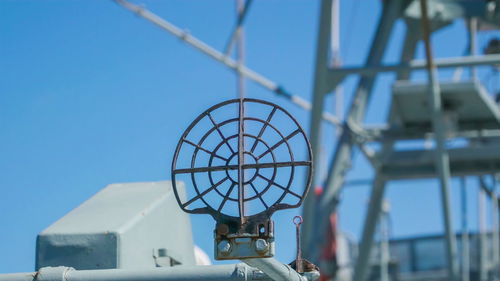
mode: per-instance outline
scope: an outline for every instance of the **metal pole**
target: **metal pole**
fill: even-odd
[[[426,68],[426,60],[413,60],[407,63],[387,65],[376,65],[357,67],[349,67],[345,66],[341,68],[329,69],[329,76],[338,79],[338,78],[353,74],[357,74],[365,76],[373,76],[383,72],[396,72],[412,70],[422,70]],[[499,64],[500,62],[500,54],[488,54],[490,55],[453,57],[435,59],[435,65],[439,68],[445,68],[466,67],[486,65]]]
[[[311,110],[312,106],[308,101],[296,95],[292,94],[286,90],[280,85],[243,65],[238,64],[238,62],[218,51],[202,41],[151,12],[139,6],[133,4],[125,0],[113,0],[117,3],[147,20],[155,24],[188,44],[204,54],[221,63],[244,76],[278,95],[286,98],[296,105],[306,110]],[[337,126],[340,125],[340,121],[333,115],[327,112],[322,112],[320,115],[322,119]]]
[[[146,269],[113,269],[91,270],[75,270],[69,267],[49,267],[41,268],[38,272],[30,273],[4,274],[0,274],[0,281],[198,281],[196,280],[213,281],[229,280],[236,281],[245,281],[254,280],[253,275],[259,273],[258,271],[240,263],[241,264],[202,266],[186,266],[166,267]],[[261,273],[262,280],[273,280],[262,274]]]
[[[483,196],[482,209],[480,209],[480,230],[484,231],[483,245],[484,249],[482,249],[483,253],[481,254],[482,264],[484,268],[484,273],[485,278],[496,278],[499,270],[498,265],[500,257],[499,225],[498,218],[499,220],[498,207],[498,198],[496,190],[496,183],[495,176],[493,176],[493,184],[489,187],[486,182],[484,176],[479,177],[480,185]],[[487,195],[491,201],[491,210],[492,214],[491,219],[491,240],[488,239],[488,234],[486,231],[486,223],[484,201],[485,195]],[[486,246],[490,240],[491,242],[491,246]]]
[[[236,45],[236,60],[239,66],[244,65],[245,63],[245,51],[244,30],[242,24],[242,20],[240,23],[240,18],[244,17],[244,12],[246,15],[246,10],[244,6],[243,0],[236,0],[236,8],[237,22],[238,22],[236,30],[237,32],[233,34],[235,37],[233,40],[231,37],[230,45],[235,39]],[[243,110],[243,100],[245,97],[245,78],[240,71],[235,74],[237,75],[236,84],[237,96],[240,100],[240,109]],[[245,213],[244,210],[248,210],[251,206],[250,206],[249,202],[239,202],[242,204],[241,209],[243,210],[242,214],[244,217]],[[240,194],[244,199],[244,194],[247,194],[247,186],[241,186]],[[248,171],[243,170],[239,172],[243,174],[243,179],[246,178]],[[240,164],[243,164],[244,160],[244,155],[240,153],[239,157],[243,157],[239,161]],[[244,148],[243,139],[239,139],[239,143],[243,145],[240,149]],[[229,45],[228,44],[229,52],[233,46]],[[244,112],[240,112],[241,115]],[[243,123],[239,124],[243,126]],[[238,136],[242,138],[242,135]]]
[[[243,32],[243,24],[245,20],[253,0],[246,0],[244,7],[241,0],[237,0],[238,9],[237,7],[238,14],[237,21],[226,46],[224,54],[228,57],[231,53],[232,48],[235,41],[238,41],[238,38],[242,37],[241,33]]]
[[[495,278],[500,278],[500,216],[498,202],[499,204],[498,197],[498,184],[500,181],[500,174],[495,174],[494,172],[493,177],[493,191],[491,199],[493,203],[494,208],[493,213],[493,222],[494,220],[493,229],[494,238],[496,244],[494,248],[495,254]]]
[[[389,222],[388,224],[390,208],[389,201],[383,200],[381,209],[382,211],[381,218],[379,223],[380,231],[380,281],[389,281],[389,267],[390,259],[389,236]]]
[[[476,53],[477,45],[477,20],[474,18],[469,18],[467,19],[468,39],[468,49],[466,53],[467,54],[473,57]],[[454,71],[452,80],[455,81],[459,81],[461,78],[463,71],[463,67],[459,67]],[[470,77],[473,81],[477,79],[477,72],[475,67],[473,66],[469,67],[470,73]]]
[[[449,188],[449,182],[450,172],[448,155],[445,146],[445,128],[442,123],[443,119],[443,113],[441,103],[441,96],[436,67],[434,64],[430,40],[430,35],[431,31],[427,11],[427,0],[420,0],[420,5],[422,13],[422,31],[426,53],[429,84],[429,99],[431,107],[433,131],[435,132],[435,140],[436,144],[435,157],[436,167],[439,178],[441,190],[441,200],[446,238],[446,247],[448,270],[448,279],[451,281],[457,280],[458,274],[458,265],[456,255],[456,238],[453,231],[451,216]]]
[[[237,51],[236,53],[237,61],[240,66],[245,64],[245,51],[244,30],[241,24],[236,28],[237,32],[236,37],[236,47]],[[242,100],[245,96],[245,78],[239,71],[237,74],[238,78],[237,79],[237,85],[238,97]],[[236,10],[238,19],[242,17],[246,9],[244,10],[243,0],[236,0]],[[252,1],[248,0],[246,1]]]
[[[418,25],[412,21],[413,22],[407,22],[406,28],[406,32],[403,45],[403,48],[400,61],[405,64],[412,60],[414,58],[415,54],[416,47],[421,37],[421,33],[420,29]],[[407,69],[397,72],[396,80],[409,80],[411,75],[411,69]],[[390,118],[393,118],[395,117],[391,115]],[[393,121],[392,119],[389,121]]]
[[[316,63],[314,77],[313,102],[313,108],[311,113],[310,128],[310,139],[313,155],[313,159],[316,168],[313,175],[312,186],[305,198],[302,210],[304,221],[302,228],[302,237],[301,242],[305,257],[312,260],[313,262],[317,262],[313,255],[313,250],[310,245],[316,232],[316,209],[317,199],[314,190],[317,181],[320,162],[319,152],[321,141],[321,116],[324,104],[324,98],[326,91],[326,76],[328,64],[329,36],[331,26],[332,0],[322,0],[320,8],[319,28],[317,38]]]
[[[201,266],[183,266],[165,267],[146,269],[112,269],[90,270],[76,270],[70,267],[45,267],[36,272],[28,273],[0,274],[0,281],[195,281],[199,280],[208,281],[222,281],[226,280],[235,281],[249,281],[253,280],[268,281],[315,281],[319,276],[319,272],[312,272],[302,276],[289,266],[283,264],[272,258],[266,258],[264,259],[248,259],[244,262],[251,266],[251,268],[243,263],[236,264]]]
[[[340,0],[332,0],[331,33],[331,48],[332,68],[339,68],[341,65],[340,40]],[[339,84],[334,91],[335,99],[335,116],[340,120],[342,120],[343,112],[343,87]],[[340,130],[336,130],[337,135],[340,135]]]
[[[259,269],[272,279],[276,281],[306,281],[307,279],[299,274],[289,266],[281,263],[273,258],[258,258],[254,259],[247,259],[241,260],[245,263],[252,267]]]
[[[482,187],[479,187],[478,194],[478,212],[479,234],[479,247],[480,251],[479,260],[479,269],[478,267],[479,275],[479,281],[483,281],[487,280],[487,275],[488,277],[487,270],[488,272],[487,265],[487,238],[488,240],[486,229],[485,203],[485,192]],[[482,183],[480,180],[480,186]]]
[[[462,281],[469,281],[470,273],[470,259],[469,242],[468,227],[468,223],[467,212],[468,214],[467,205],[467,197],[466,182],[466,178],[462,176],[461,181],[461,204],[462,232],[462,272],[461,270],[462,276]]]
[[[385,191],[385,179],[378,173],[374,181],[366,214],[363,230],[361,241],[359,247],[357,259],[354,269],[354,273],[353,280],[360,281],[365,280],[367,275],[369,272],[371,253],[373,244],[373,234],[375,231],[379,219]]]
[[[493,175],[493,183],[490,196],[492,212],[492,246],[493,256],[492,254],[493,260],[493,270],[494,278],[498,277],[500,261],[500,246],[499,223],[499,214],[498,199],[495,179]]]
[[[468,18],[469,39],[469,53],[472,57],[473,56],[477,53],[477,27],[478,29],[477,23],[477,19],[475,18],[470,18],[469,20]],[[475,67],[471,65],[470,71],[471,77],[474,80],[478,79],[477,78],[477,72]]]

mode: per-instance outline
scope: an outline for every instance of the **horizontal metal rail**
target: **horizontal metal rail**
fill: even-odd
[[[383,65],[379,65],[356,67],[351,67],[333,68],[329,70],[330,75],[337,77],[348,76],[346,75],[357,74],[365,76],[372,76],[382,72],[394,72],[414,70],[424,70],[426,67],[426,60],[413,60],[406,64]],[[437,68],[446,68],[461,67],[500,64],[500,54],[493,54],[491,55],[455,57],[451,58],[436,58],[434,62]]]
[[[38,272],[30,273],[4,274],[0,275],[0,281],[170,281],[207,280],[214,281],[218,280],[245,281],[252,280],[249,276],[249,268],[243,264],[234,264],[232,265],[202,266],[183,266],[146,269],[131,270],[127,269],[82,270],[78,270],[68,267],[49,267],[41,268]]]
[[[30,273],[0,274],[0,281],[174,281],[186,281],[190,280],[194,281],[198,280],[211,281],[227,280],[236,281],[265,280],[272,280],[259,271],[240,263],[241,264],[204,266],[182,266],[132,270],[128,269],[81,270],[76,270],[69,267],[49,267],[41,268],[38,272]]]
[[[5,274],[0,274],[0,281],[175,281],[195,281],[199,280],[210,281],[250,281],[254,280],[267,281],[313,281],[317,280],[319,276],[319,272],[315,272],[302,276],[289,266],[281,263],[273,258],[266,258],[264,259],[249,259],[244,261],[249,265],[243,263],[222,265],[200,266],[184,266],[166,267],[146,269],[112,269],[90,270],[76,270],[70,267],[45,267],[36,272]]]

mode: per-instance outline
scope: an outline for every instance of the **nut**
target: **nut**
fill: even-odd
[[[258,253],[262,254],[268,251],[269,247],[269,245],[266,240],[258,238],[255,242],[255,248]]]
[[[223,240],[219,242],[217,247],[220,254],[224,255],[228,255],[231,251],[231,244],[230,242],[226,240]]]

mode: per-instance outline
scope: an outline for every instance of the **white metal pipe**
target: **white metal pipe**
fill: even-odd
[[[285,265],[273,258],[263,258],[259,259],[248,259],[244,260],[249,266],[243,263],[235,264],[203,266],[184,266],[166,267],[146,269],[112,269],[90,270],[76,270],[70,267],[45,267],[36,272],[26,273],[0,274],[0,281],[175,281],[195,281],[199,280],[210,281],[222,281],[226,280],[237,281],[249,281],[253,280],[268,281],[301,281],[316,280],[315,275],[309,274],[310,278],[303,277],[289,266]]]
[[[36,276],[35,273],[14,273],[10,274],[0,274],[0,281],[34,281]]]
[[[49,267],[41,268],[38,272],[30,273],[0,274],[0,281],[171,281],[193,281],[200,280],[209,281],[232,280],[236,281],[267,280],[272,280],[257,270],[240,263],[240,264],[219,265],[205,266],[180,266],[145,269],[113,269],[91,270],[78,270],[68,267]]]
[[[68,281],[153,281],[182,280],[243,280],[248,280],[247,275],[247,267],[240,265],[219,265],[215,266],[199,266],[195,267],[189,266],[182,266],[167,268],[160,268],[157,270],[128,270],[122,269],[100,270],[93,270],[71,271],[67,272],[65,279]]]
[[[241,260],[250,266],[258,269],[265,273],[269,277],[276,281],[307,281],[307,278],[302,276],[289,266],[285,265],[273,258],[260,258],[256,259],[247,259]]]

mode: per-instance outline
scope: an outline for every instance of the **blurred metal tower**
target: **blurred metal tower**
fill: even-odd
[[[304,219],[303,246],[306,256],[311,257],[314,262],[318,261],[330,215],[336,211],[345,176],[351,166],[353,149],[358,148],[369,161],[375,172],[375,176],[365,220],[358,256],[354,270],[353,280],[364,280],[367,275],[374,234],[380,214],[386,183],[391,180],[406,179],[439,178],[443,221],[446,234],[446,247],[448,270],[448,280],[457,280],[459,273],[456,243],[452,225],[449,186],[450,176],[476,176],[499,173],[500,169],[500,144],[497,140],[500,135],[500,109],[484,88],[474,77],[475,70],[471,70],[472,78],[464,81],[442,82],[438,80],[437,69],[469,67],[498,64],[500,60],[500,54],[474,56],[476,25],[469,24],[469,47],[471,55],[457,58],[433,59],[430,38],[432,33],[460,19],[477,19],[479,23],[500,26],[500,13],[497,1],[395,0],[382,1],[383,9],[364,67],[332,67],[329,63],[331,38],[333,0],[321,0],[313,94],[313,110],[311,114],[310,137],[317,168],[321,136],[321,120],[326,95],[332,92],[348,75],[359,75],[360,79],[352,97],[352,102],[342,125],[342,132],[338,139],[322,194],[318,197],[311,191],[306,200],[303,211]],[[392,88],[392,99],[386,126],[378,128],[366,128],[363,124],[377,75],[383,72],[395,72],[397,81]],[[391,65],[383,64],[383,58],[397,20],[403,20],[406,26],[400,63]],[[424,140],[433,139],[435,144],[431,149],[397,150],[395,143],[408,140]],[[429,83],[418,83],[410,80],[411,71],[427,69]],[[416,46],[420,40],[424,40],[427,60],[414,60]],[[453,149],[445,144],[448,139],[465,138],[465,146]],[[380,149],[376,150],[370,144],[377,144]],[[316,174],[314,183],[318,184],[319,180]],[[325,266],[336,267],[333,262]]]

